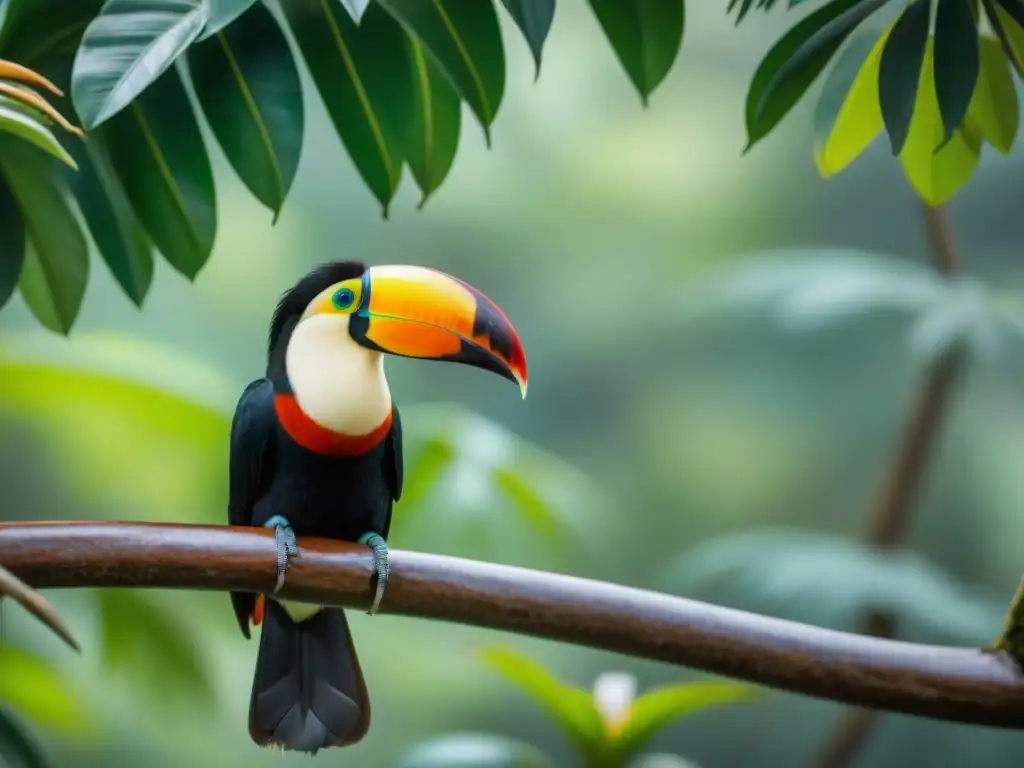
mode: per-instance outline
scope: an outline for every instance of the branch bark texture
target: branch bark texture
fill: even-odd
[[[886,710],[961,722],[1024,729],[1024,674],[1002,654],[972,649],[909,644],[809,626],[662,594],[578,578],[471,560],[392,550],[388,591],[381,612],[461,623],[583,645],[689,667],[797,693]],[[0,523],[0,563],[34,587],[138,587],[269,592],[275,584],[276,554],[272,532],[265,529],[132,523],[59,523]],[[302,538],[281,596],[288,598],[365,609],[371,602],[372,555],[366,547],[331,540]]]
[[[883,475],[882,481],[871,507],[864,535],[865,542],[883,551],[901,546],[905,541],[912,516],[916,496],[935,445],[957,381],[964,366],[965,348],[955,344],[931,362],[908,409],[892,459]],[[813,761],[814,768],[842,768],[854,759],[864,745],[880,714],[874,709],[852,708],[843,712],[835,729]],[[945,211],[922,203],[925,228],[935,268],[945,276],[956,272],[957,260],[952,232]],[[873,612],[865,618],[865,633],[874,637],[895,638],[898,629],[895,617]]]

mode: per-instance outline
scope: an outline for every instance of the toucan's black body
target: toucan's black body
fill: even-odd
[[[228,515],[230,524],[261,526],[277,514],[287,518],[297,536],[314,536],[353,541],[370,530],[388,538],[393,502],[400,496],[402,480],[401,428],[397,410],[393,405],[391,429],[383,441],[362,456],[342,457],[319,455],[301,446],[281,427],[274,408],[274,396],[291,392],[282,360],[289,334],[312,295],[333,282],[350,276],[335,265],[330,274],[314,273],[282,298],[272,325],[267,376],[249,383],[237,404],[231,429]],[[336,608],[323,609],[315,617],[296,623],[274,600],[267,600],[250,706],[249,727],[252,738],[259,744],[274,743],[293,750],[311,751],[330,746],[340,746],[360,740],[369,726],[369,699],[343,611]],[[248,638],[256,595],[248,593],[230,594],[241,630]]]

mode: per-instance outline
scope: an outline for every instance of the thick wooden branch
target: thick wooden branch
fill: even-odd
[[[469,560],[396,550],[391,553],[391,577],[381,612],[474,625],[583,645],[680,665],[798,693],[875,708],[968,723],[1024,729],[1024,675],[1005,655],[972,649],[918,645],[822,629],[676,597],[579,578]],[[0,523],[0,563],[36,588],[71,587],[145,587],[255,591],[271,590],[275,580],[275,552],[272,532],[264,529],[130,523]],[[342,542],[302,537],[282,597],[365,609],[371,601],[372,558],[369,549]]]

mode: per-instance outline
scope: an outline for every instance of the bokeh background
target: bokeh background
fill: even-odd
[[[220,223],[214,255],[193,285],[159,262],[154,287],[141,313],[123,296],[101,262],[95,259],[84,309],[69,340],[43,333],[17,298],[0,316],[0,355],[20,372],[0,381],[0,519],[130,519],[223,522],[226,502],[227,418],[243,385],[263,372],[265,329],[279,293],[313,264],[334,257],[428,265],[452,272],[484,290],[505,309],[521,333],[531,366],[530,397],[523,403],[507,381],[456,366],[388,360],[389,379],[406,419],[414,487],[397,509],[391,545],[475,557],[656,588],[830,626],[853,629],[867,604],[890,599],[899,606],[904,638],[978,646],[994,637],[1024,566],[1024,410],[1016,339],[973,363],[959,389],[917,505],[908,554],[882,569],[853,544],[922,369],[906,311],[870,311],[825,325],[786,323],[775,299],[712,301],[714,311],[692,311],[722,291],[718,277],[775,263],[797,292],[806,278],[834,288],[856,279],[891,286],[886,263],[925,273],[928,258],[919,205],[882,139],[833,181],[819,180],[811,155],[810,98],[749,155],[744,156],[743,99],[754,66],[793,18],[777,12],[736,29],[720,3],[690,3],[683,53],[645,111],[583,2],[559,4],[538,83],[522,38],[506,28],[510,80],[488,151],[476,122],[465,119],[460,152],[447,182],[421,212],[408,177],[387,222],[355,173],[312,88],[300,172],[277,226],[231,173],[214,141]],[[52,592],[49,593],[85,645],[78,658],[13,607],[4,607],[4,637],[47,658],[62,676],[65,694],[40,670],[35,704],[42,738],[59,766],[268,766],[306,763],[256,749],[245,730],[255,644],[240,637],[225,594]],[[533,655],[564,680],[588,687],[603,670],[630,670],[643,688],[703,675],[594,651],[446,624],[351,612],[350,620],[373,699],[373,727],[361,745],[315,758],[321,765],[384,766],[421,740],[452,730],[479,730],[525,739],[571,766],[571,749],[535,703],[476,660],[475,648],[499,642]],[[653,745],[711,768],[803,765],[830,731],[840,710],[836,705],[769,691],[756,701],[707,710],[665,730]],[[1008,159],[987,150],[978,172],[949,210],[965,270],[1010,293],[1021,284],[1020,151]],[[1019,766],[1024,762],[1024,735],[886,715],[856,765]]]

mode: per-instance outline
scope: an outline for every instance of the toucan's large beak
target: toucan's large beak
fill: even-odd
[[[496,304],[479,291],[465,283],[438,271],[416,266],[373,266],[364,273],[362,297],[359,307],[350,321],[350,329],[355,339],[368,347],[399,356],[458,362],[490,370],[518,383],[524,398],[527,390],[527,365],[520,339],[508,319]]]

